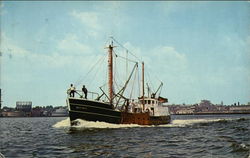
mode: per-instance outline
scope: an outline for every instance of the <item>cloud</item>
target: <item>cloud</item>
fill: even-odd
[[[131,52],[134,54],[129,56],[134,59],[132,60],[137,60],[144,61],[146,66],[147,65],[151,65],[148,67],[152,67],[154,69],[158,69],[166,71],[173,73],[178,73],[187,71],[188,67],[188,60],[185,54],[183,53],[178,52],[174,47],[168,46],[156,46],[156,47],[149,50],[144,50],[139,47],[133,46],[130,42],[126,42],[122,45],[126,48]]]
[[[250,46],[250,36],[247,36],[246,40],[246,44],[249,48]]]
[[[121,34],[120,29],[121,31],[128,22],[130,18],[126,17],[128,16],[121,11],[123,11],[121,3],[113,2],[111,3],[105,3],[99,7],[95,9],[99,11],[80,11],[74,10],[68,13],[71,16],[76,20],[82,24],[81,28],[85,35],[87,35],[87,38],[93,38],[95,39],[100,38],[104,36],[106,38],[111,35]],[[115,31],[118,30],[118,32]]]
[[[6,55],[4,54],[8,55],[10,54],[14,56],[20,57],[24,57],[29,55],[30,54],[29,51],[28,51],[17,46],[13,44],[12,40],[6,36],[7,35],[3,32],[2,34],[1,32],[1,38],[0,49],[2,53],[2,55]]]
[[[4,9],[5,4],[4,6],[4,4],[1,0],[0,3],[0,16],[2,16],[8,12]]]
[[[101,20],[100,16],[102,16],[98,13],[96,12],[82,12],[74,10],[73,11],[69,13],[69,14],[75,18],[80,21],[80,23],[84,25],[85,27],[85,32],[91,37],[97,37],[99,36],[99,32],[101,32],[103,25],[100,21]]]
[[[72,34],[67,34],[69,35],[66,35],[64,39],[58,42],[57,48],[59,52],[67,54],[76,55],[90,54],[92,51],[90,47],[81,43],[76,35]]]
[[[69,14],[76,18],[80,20],[80,22],[89,27],[90,28],[96,29],[100,29],[99,17],[98,13],[94,12],[80,12],[73,10],[75,11],[73,11]]]
[[[0,8],[3,9],[4,7],[4,5],[2,1],[0,3]]]
[[[21,46],[17,44],[14,44],[13,40],[6,36],[5,33],[2,33],[1,44],[0,52],[1,52],[3,58],[7,57],[11,55],[13,60],[17,60],[18,62],[26,65],[29,64],[34,66],[32,67],[43,68],[52,68],[63,67],[65,66],[74,64],[74,65],[78,66],[84,62],[84,60],[87,64],[89,61],[85,61],[86,56],[91,57],[89,58],[96,57],[96,55],[95,54],[91,54],[91,49],[86,45],[81,44],[77,39],[78,38],[74,35],[67,35],[63,40],[59,41],[57,46],[54,52],[48,52],[38,53],[32,50],[28,50]]]
[[[151,61],[152,65],[153,63],[157,63],[158,67],[172,73],[179,74],[177,73],[183,72],[187,70],[188,62],[185,54],[178,52],[174,47],[166,46],[160,46],[155,48],[150,51]]]
[[[125,42],[123,45],[124,47],[128,49],[129,52],[130,50],[131,54],[130,54],[133,60],[138,60],[136,61],[141,60],[146,60],[146,56],[145,59],[142,59],[142,52],[141,48],[134,46],[129,42]]]

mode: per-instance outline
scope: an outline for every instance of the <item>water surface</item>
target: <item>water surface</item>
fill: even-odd
[[[156,157],[187,158],[191,157],[204,158],[250,158],[250,115],[207,115],[193,116],[189,115],[183,116],[172,116],[172,123],[167,125],[155,126],[123,125],[118,125],[99,122],[88,122],[83,120],[79,120],[79,125],[72,127],[69,126],[69,119],[65,117],[61,118],[48,117],[34,118],[0,118],[0,141],[1,145],[0,152],[7,157],[14,158],[45,157],[64,157],[68,158],[93,157]]]

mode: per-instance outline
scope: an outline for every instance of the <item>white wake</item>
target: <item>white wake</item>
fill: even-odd
[[[140,127],[144,127],[136,124],[114,124],[103,122],[101,122],[97,121],[97,122],[81,120],[82,119],[77,119],[76,122],[77,120],[77,125],[72,126],[78,128],[87,128],[85,129],[92,128],[97,128],[101,129],[110,128],[123,128]],[[69,118],[66,119],[58,122],[52,127],[59,128],[65,128],[70,127],[70,122]]]
[[[231,119],[194,119],[176,120],[172,120],[170,124],[155,126],[148,126],[133,124],[114,124],[103,122],[101,122],[97,121],[97,122],[81,120],[82,119],[78,119],[76,120],[78,123],[72,127],[79,128],[89,129],[94,128],[100,129],[111,128],[124,128],[143,127],[184,127],[199,123],[203,123],[216,122],[226,120],[233,120]],[[54,128],[69,128],[70,126],[70,121],[68,117],[67,119],[60,121],[53,125]]]
[[[160,127],[184,127],[199,123],[203,123],[216,122],[223,120],[226,120],[224,119],[187,119],[183,120],[171,120],[173,121],[169,124],[164,125],[160,125]]]

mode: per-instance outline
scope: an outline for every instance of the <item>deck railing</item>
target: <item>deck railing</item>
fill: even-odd
[[[99,99],[99,94],[95,92],[88,91],[87,94],[87,98],[85,99],[96,100],[98,97]],[[75,93],[74,98],[85,98],[85,96],[84,92],[79,90],[75,90],[74,93],[74,95]],[[69,98],[70,96],[70,91],[67,92],[68,96]]]

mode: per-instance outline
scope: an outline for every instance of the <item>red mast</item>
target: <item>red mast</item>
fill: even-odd
[[[112,106],[113,102],[113,41],[110,46],[109,44],[108,50],[108,54],[109,52],[108,57],[108,79],[109,83],[108,81],[109,89],[109,93],[110,103]]]

